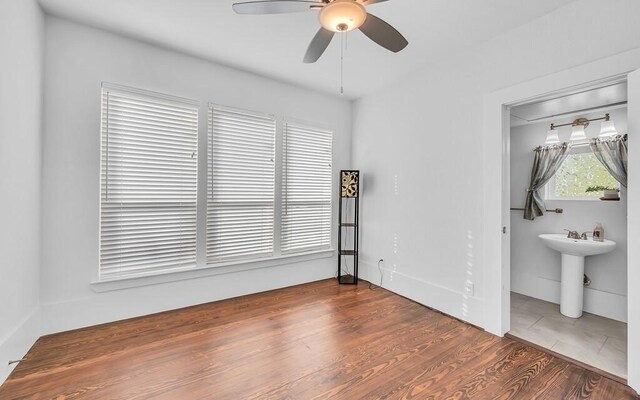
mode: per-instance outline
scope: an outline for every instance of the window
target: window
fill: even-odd
[[[99,280],[146,275],[194,267],[196,260],[197,132],[198,126],[198,104],[190,101],[147,92],[104,84],[102,91],[101,148],[100,253]]]
[[[586,189],[591,186],[603,186],[607,187],[618,188],[619,184],[609,173],[588,147],[584,147],[571,150],[569,154],[556,173],[547,185],[547,199],[597,199],[602,196],[602,192],[586,192]]]
[[[273,117],[217,106],[210,106],[209,113],[208,186],[206,244],[207,262],[218,262],[226,260],[268,257],[274,253],[275,136],[276,132],[276,123]]]
[[[332,207],[331,203],[332,171],[332,132],[303,126],[298,124],[284,123],[283,150],[282,228],[281,243],[282,253],[302,252],[329,248],[331,244],[331,231]]]
[[[295,123],[283,122],[275,116],[215,105],[208,105],[208,120],[206,182],[200,182],[200,190],[206,190],[206,208],[198,220],[198,102],[104,83],[102,87],[99,280],[105,282],[196,269],[198,259],[206,260],[206,264],[222,266],[250,260],[270,263],[269,258],[330,249],[332,217],[332,132]],[[201,241],[196,240],[199,228],[205,236]]]

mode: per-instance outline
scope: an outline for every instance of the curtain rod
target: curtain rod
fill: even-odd
[[[550,209],[552,210],[547,209],[546,212],[551,212],[559,214],[561,214],[563,213],[563,209],[561,208],[557,208],[555,209]],[[526,209],[522,208],[510,208],[511,211],[523,211]]]
[[[621,140],[626,141],[627,134],[620,134],[610,138],[606,138],[602,139],[598,138],[591,139],[587,142],[577,142],[579,143],[564,142],[555,144],[545,145],[540,145],[534,148],[533,147],[533,151],[537,151],[540,149],[547,147],[560,146],[566,143],[568,148],[569,149],[583,147],[590,146],[592,140],[607,140],[612,141]]]

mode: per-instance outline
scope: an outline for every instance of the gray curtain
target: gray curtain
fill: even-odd
[[[622,186],[627,187],[627,134],[623,136],[618,135],[612,138],[606,139],[602,139],[598,138],[594,139],[590,142],[590,147],[595,155],[608,171]]]
[[[545,146],[537,147],[534,151],[535,154],[530,183],[527,193],[524,214],[524,219],[533,220],[537,217],[544,215],[546,207],[542,196],[539,191],[549,180],[555,173],[565,159],[568,147],[568,143],[563,143],[559,145]]]

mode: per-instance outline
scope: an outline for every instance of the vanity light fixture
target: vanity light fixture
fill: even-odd
[[[588,139],[585,132],[585,128],[593,121],[602,121],[601,130],[599,137],[609,137],[617,135],[618,133],[614,125],[613,121],[610,120],[610,114],[608,113],[603,117],[593,119],[579,118],[569,123],[557,125],[553,123],[551,124],[550,129],[547,134],[547,138],[544,145],[559,143],[558,135],[554,128],[557,128],[567,126],[572,126],[572,132],[569,141],[572,144],[580,144],[587,143]]]

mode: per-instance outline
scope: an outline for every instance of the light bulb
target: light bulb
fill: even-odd
[[[319,15],[319,19],[322,26],[326,29],[335,32],[347,32],[360,27],[366,21],[367,13],[363,5],[355,0],[335,0],[328,4],[321,9]]]

